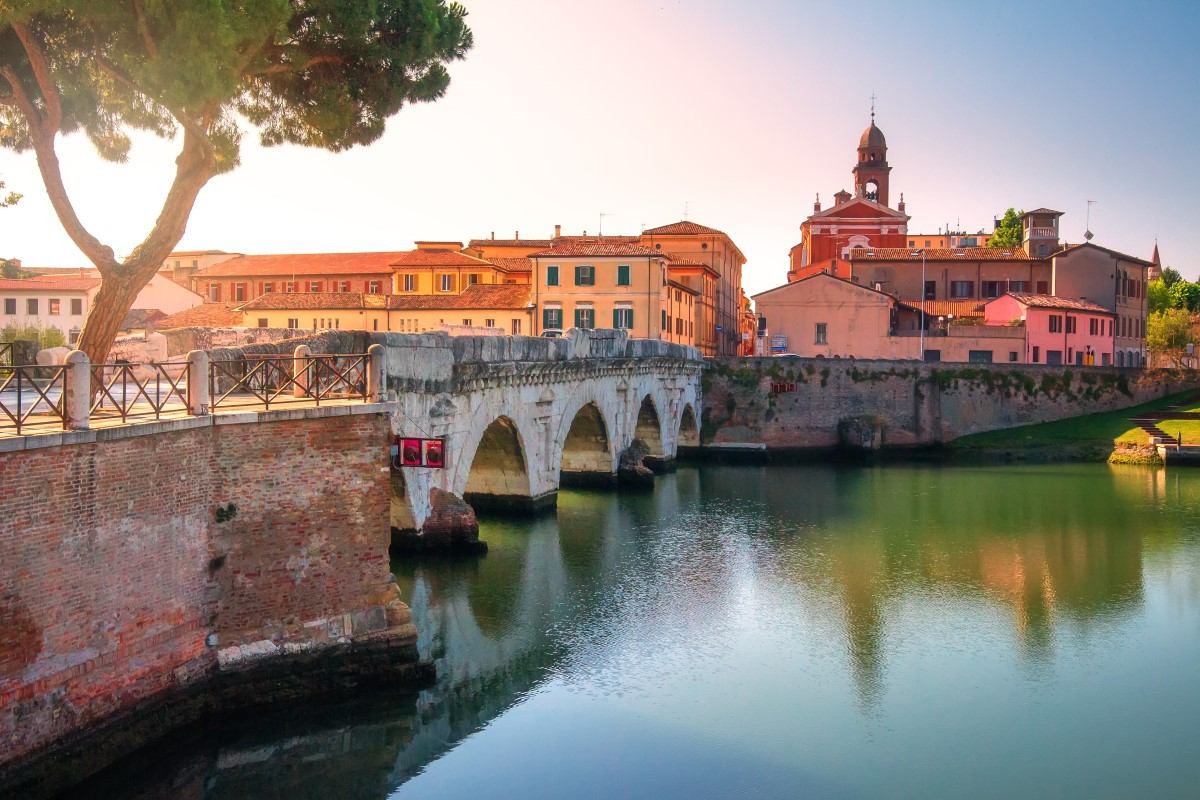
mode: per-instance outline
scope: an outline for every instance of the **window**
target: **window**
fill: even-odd
[[[191,267],[193,270],[198,268],[198,260],[194,259],[191,262]]]
[[[274,293],[274,282],[263,282],[262,287],[261,294],[267,294]]]
[[[559,286],[559,267],[555,265],[547,266],[546,277],[546,286]]]
[[[417,275],[409,275],[407,274],[403,276],[403,292],[415,292],[417,288]]]
[[[307,291],[310,293],[320,293],[323,287],[321,281],[309,281],[307,287]]]
[[[931,245],[931,240],[925,240],[924,243],[924,247],[928,249]]]
[[[337,291],[347,293],[351,291],[351,281],[341,281],[337,283]]]
[[[1107,333],[1106,335],[1111,337],[1113,334],[1113,321],[1111,318],[1107,320]]]
[[[480,275],[477,273],[469,273],[467,276],[467,285],[469,286],[478,284],[480,280]]]
[[[288,318],[287,323],[287,327],[290,329],[298,329],[298,318]]]
[[[683,335],[684,331],[684,321],[680,318],[676,318],[675,323],[675,333],[678,335]]]
[[[1108,353],[1102,353],[1102,366],[1111,366],[1111,355]]]
[[[924,300],[936,300],[936,281],[925,281],[924,286]]]
[[[917,245],[915,245],[915,240],[909,240],[908,242],[908,246],[909,248],[913,248]]]
[[[1069,315],[1066,318],[1066,334],[1073,334],[1077,332],[1077,318]]]
[[[522,331],[521,330],[521,320],[513,318],[511,322],[511,335],[520,335]]]
[[[1074,362],[1076,366],[1083,366],[1085,353],[1082,351],[1074,351]]]
[[[291,281],[283,283],[283,288],[284,293],[296,293],[296,283]]]
[[[59,315],[61,312],[61,300],[57,298],[48,299],[48,314],[53,315]]]
[[[633,329],[633,309],[631,305],[619,305],[613,309],[613,328],[620,329]]]
[[[575,308],[574,317],[575,315],[575,327],[585,329],[591,329],[595,327],[594,309],[589,305],[580,305]]]
[[[490,328],[495,327],[495,319],[485,319],[485,327]]]
[[[1032,363],[1040,363],[1040,346],[1032,346]]]
[[[982,281],[982,298],[995,298],[1000,296],[1004,291],[1004,281]]]
[[[661,313],[660,328],[667,329],[668,325],[668,315],[666,310],[662,310]]]
[[[1036,293],[1039,294],[1045,295],[1049,293],[1048,285],[1048,281],[1036,281]]]
[[[1098,330],[1098,323],[1099,321],[1095,318],[1089,318],[1089,334],[1093,336],[1097,335]]]
[[[543,330],[550,329],[561,329],[563,326],[563,312],[561,307],[553,306],[546,306],[543,311]]]
[[[31,315],[35,316],[39,314],[39,303],[38,299],[29,298],[31,299],[27,299],[27,315]]]
[[[926,349],[923,354],[923,360],[927,363],[935,363],[940,362],[940,349]]]
[[[1009,362],[1018,362],[1018,351],[1010,351],[1009,354],[1009,359],[1008,357]]]
[[[630,269],[629,265],[619,265],[617,269],[617,286],[628,286],[631,284],[630,273]],[[676,292],[677,298],[678,300],[678,292]]]
[[[75,298],[71,300],[71,314],[74,316],[81,316],[83,313],[83,300],[79,298]]]
[[[827,323],[822,322],[820,323],[815,323],[815,344],[827,344]]]
[[[972,298],[974,295],[974,281],[952,281],[950,285],[950,298],[955,299]]]
[[[15,315],[17,312],[17,302],[16,298],[4,298],[4,315]]]
[[[575,267],[575,285],[580,286],[590,286],[595,285],[595,269],[593,266],[581,265]]]
[[[381,294],[381,284],[379,280],[370,280],[367,285],[368,289],[367,294]]]
[[[439,276],[440,284],[440,291],[445,292],[453,292],[455,289],[455,276],[451,274],[443,274]]]
[[[462,322],[463,325],[468,327],[472,327],[473,324],[472,319],[468,318],[464,318]]]
[[[1049,315],[1049,332],[1054,333],[1062,332],[1062,315]]]
[[[993,359],[993,351],[981,350],[970,350],[968,360],[971,363],[992,363]]]
[[[265,328],[269,327],[269,322],[267,318],[258,318],[257,323],[258,328]]]
[[[210,302],[219,302],[221,298],[220,285],[215,283],[209,283],[207,289],[207,294]]]
[[[1008,286],[1007,291],[1017,293],[1028,293],[1029,289],[1029,281],[1022,281],[1014,280],[1008,282]]]
[[[246,283],[236,283],[233,287],[233,301],[246,301]]]
[[[1046,364],[1053,366],[1062,366],[1062,351],[1054,350],[1046,350]]]
[[[379,330],[379,320],[375,318],[372,322],[374,332]]]

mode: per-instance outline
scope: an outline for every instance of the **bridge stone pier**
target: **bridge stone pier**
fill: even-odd
[[[651,473],[672,468],[678,446],[698,443],[702,357],[697,349],[655,340],[630,339],[622,330],[574,331],[564,339],[521,337],[450,337],[444,334],[375,334],[372,340],[385,346],[385,381],[394,435],[446,439],[445,469],[394,468],[392,486],[393,528],[425,532],[447,508],[464,510],[459,498],[477,508],[528,510],[554,506],[560,484],[616,484],[623,479],[644,481]]]

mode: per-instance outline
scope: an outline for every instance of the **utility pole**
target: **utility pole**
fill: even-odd
[[[922,299],[921,302],[920,327],[919,336],[919,351],[920,359],[924,362],[924,339],[925,333],[926,315],[924,303],[927,301],[926,292],[926,252],[923,247],[921,251],[922,257],[922,268],[921,272],[922,278],[920,290]]]

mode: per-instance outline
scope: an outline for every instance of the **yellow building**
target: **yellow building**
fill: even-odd
[[[510,335],[528,335],[533,329],[533,307],[528,286],[507,284],[474,284],[455,294],[376,295],[357,293],[266,294],[240,307],[247,326],[312,330],[347,330],[411,332],[446,330],[467,333],[473,328],[499,329]]]
[[[533,299],[537,309],[535,333],[572,328],[624,328],[634,338],[653,338],[692,343],[696,323],[685,310],[695,308],[695,293],[682,284],[671,287],[667,272],[667,255],[634,242],[565,237],[557,240],[552,247],[531,254]],[[677,335],[676,319],[681,322]]]
[[[528,284],[529,266],[526,259],[503,259],[503,263],[496,263],[461,252],[461,242],[417,242],[417,249],[397,255],[391,263],[394,272],[393,293],[397,295],[446,295],[457,294],[474,285],[509,284]]]

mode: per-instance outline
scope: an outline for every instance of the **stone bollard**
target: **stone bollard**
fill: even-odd
[[[309,385],[312,374],[311,348],[306,345],[299,345],[294,349],[293,372],[293,397],[305,397],[309,395]]]
[[[67,429],[84,430],[90,428],[91,383],[91,361],[83,351],[75,350],[66,355],[65,363],[63,412]]]
[[[193,416],[204,416],[210,414],[211,397],[209,379],[209,356],[207,352],[202,350],[192,350],[187,355],[187,401],[188,413]]]
[[[386,351],[383,345],[377,343],[369,346],[367,350],[366,367],[366,402],[371,403],[383,402],[385,392],[384,373],[384,362]]]

